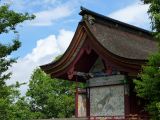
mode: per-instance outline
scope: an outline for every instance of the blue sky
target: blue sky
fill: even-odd
[[[10,4],[12,9],[16,10],[18,12],[28,12],[31,14],[35,14],[36,16],[35,20],[26,22],[18,26],[18,30],[20,35],[20,39],[22,43],[22,47],[17,51],[9,57],[19,57],[17,63],[13,65],[13,67],[9,70],[14,72],[11,79],[8,83],[13,83],[16,81],[24,82],[28,82],[31,74],[34,69],[40,65],[47,63],[53,60],[57,55],[61,54],[65,51],[69,44],[73,36],[79,21],[81,20],[81,16],[79,16],[80,6],[83,6],[89,9],[99,13],[116,19],[148,30],[150,29],[150,22],[148,18],[147,13],[148,5],[144,5],[138,0],[2,0],[2,2],[6,2]],[[9,36],[5,35],[1,35],[1,38],[7,42],[10,42],[7,40],[14,36],[11,33]],[[21,89],[22,93],[24,94],[28,86],[23,86]]]

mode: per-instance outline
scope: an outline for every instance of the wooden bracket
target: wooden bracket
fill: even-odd
[[[73,78],[75,72],[74,71],[74,67],[73,67],[66,73],[68,74],[68,78],[71,79]]]

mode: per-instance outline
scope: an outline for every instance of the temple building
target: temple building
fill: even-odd
[[[153,39],[152,34],[148,31],[113,19],[102,15],[82,7],[80,13],[78,13],[82,16],[82,20],[79,23],[73,38],[68,48],[61,58],[58,61],[49,63],[41,66],[41,69],[52,77],[55,78],[59,78],[71,81],[80,82],[86,83],[86,89],[78,89],[77,87],[76,94],[75,106],[76,112],[76,117],[82,117],[95,118],[102,117],[108,119],[114,118],[115,119],[124,119],[130,114],[134,115],[143,116],[147,115],[144,109],[144,104],[145,102],[136,96],[133,80],[137,77],[141,70],[141,66],[145,64],[147,60],[148,55],[154,52],[158,51],[158,47],[157,42]]]

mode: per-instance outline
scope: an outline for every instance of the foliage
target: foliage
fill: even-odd
[[[24,97],[21,97],[19,92],[17,88],[19,88],[20,84],[17,82],[15,85],[7,86],[10,94],[4,99],[1,98],[0,101],[0,120],[29,120],[35,117],[36,115],[36,113],[32,113],[30,110],[29,104],[28,103],[25,99]]]
[[[18,39],[19,38],[16,38],[12,40],[14,42],[11,44],[4,44],[0,43],[0,119],[5,120],[12,120],[11,114],[12,114],[11,112],[13,108],[14,95],[18,95],[16,91],[14,86],[7,86],[6,83],[6,79],[7,81],[10,77],[11,73],[9,73],[7,72],[8,68],[17,60],[14,58],[7,58],[11,53],[15,51],[19,48],[21,44]],[[16,30],[16,26],[26,20],[30,20],[34,18],[35,17],[26,13],[25,14],[19,13],[14,12],[16,11],[10,10],[8,5],[1,5],[0,8],[0,34],[7,33],[8,33],[11,31],[16,34],[18,33]],[[12,119],[14,120],[14,118]]]
[[[152,26],[152,30],[154,31],[155,38],[159,41],[160,44],[160,0],[142,0],[145,4],[149,4],[150,6],[148,12],[150,16]]]
[[[73,114],[74,116],[74,100],[75,86],[76,86],[74,82],[70,82],[65,80],[56,79],[52,79],[47,75],[40,69],[36,69],[33,73],[29,84],[29,89],[27,93],[27,95],[30,99],[30,103],[31,109],[33,112],[37,111],[42,113],[44,115],[39,118],[48,118],[71,117]]]
[[[8,115],[9,113],[8,118],[10,120],[30,120],[37,114],[32,113],[30,110],[30,108],[27,102],[24,97],[22,97],[18,99],[19,100],[14,103],[10,104],[10,105],[8,109]]]
[[[135,81],[136,87],[135,87],[137,91],[138,96],[142,97],[143,98],[148,101],[147,106],[147,110],[151,113],[149,114],[153,115],[154,119],[158,119],[159,117],[158,115],[160,114],[159,107],[157,107],[157,106],[160,101],[160,70],[158,66],[160,65],[160,53],[157,53],[149,57],[149,61],[146,66],[143,66],[142,71],[139,76],[141,79],[142,80],[137,80]]]
[[[159,120],[160,118],[160,81],[160,47],[159,45],[159,50],[158,52],[151,55],[150,56],[146,65],[142,67],[142,72],[139,74],[140,80],[135,80],[135,86],[137,93],[138,96],[145,99],[147,101],[146,108],[154,120]],[[149,4],[150,6],[148,12],[150,16],[151,20],[152,27],[153,31],[153,35],[154,35],[160,46],[160,1],[158,0],[142,0],[145,4]]]

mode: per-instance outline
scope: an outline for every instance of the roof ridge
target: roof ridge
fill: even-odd
[[[112,22],[118,24],[123,25],[121,26],[127,27],[133,29],[137,31],[143,32],[147,34],[151,35],[152,32],[148,30],[135,26],[121,21],[108,17],[98,13],[90,10],[82,6],[80,8],[81,10],[79,14],[79,15],[84,16],[82,15],[88,14],[98,17],[106,21]]]

